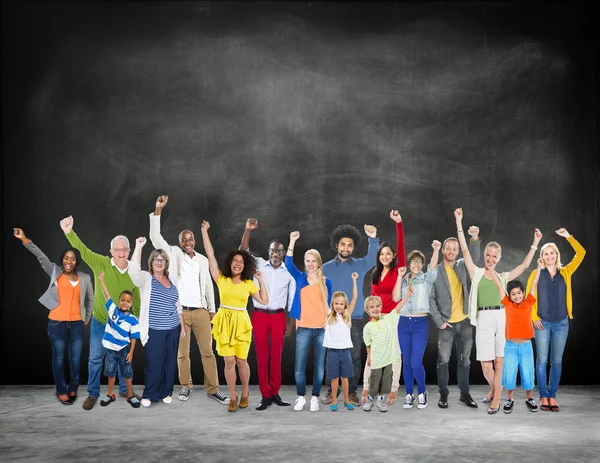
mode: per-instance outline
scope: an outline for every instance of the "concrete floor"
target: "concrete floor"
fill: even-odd
[[[148,409],[133,409],[121,398],[107,407],[96,406],[92,411],[81,410],[86,388],[80,387],[80,397],[74,406],[64,406],[58,402],[51,386],[0,387],[0,461],[43,462],[167,461],[212,463],[217,462],[394,462],[412,461],[425,462],[585,462],[600,461],[600,387],[561,387],[559,394],[560,413],[540,412],[533,414],[526,409],[523,391],[517,389],[515,408],[511,415],[487,416],[485,404],[474,410],[459,402],[456,389],[451,392],[449,409],[443,411],[437,407],[437,387],[431,386],[430,405],[424,410],[402,410],[401,401],[384,414],[374,409],[369,414],[359,409],[350,412],[342,408],[334,414],[324,404],[318,413],[296,412],[290,407],[281,408],[274,405],[262,413],[253,409],[261,396],[256,386],[251,387],[251,404],[249,408],[228,414],[226,407],[206,397],[202,388],[196,388],[188,402],[173,401],[172,405],[154,404]],[[280,394],[289,401],[295,400],[295,387],[285,385]],[[476,385],[472,390],[473,397],[480,401],[487,389]]]

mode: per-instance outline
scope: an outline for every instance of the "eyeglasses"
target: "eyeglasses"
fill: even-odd
[[[273,249],[271,248],[267,251],[271,254],[283,254],[285,251],[282,249]]]
[[[155,258],[154,257],[153,262],[158,263],[165,263],[165,259],[161,258]]]
[[[124,252],[126,253],[130,251],[130,248],[113,248],[112,250],[116,252]]]
[[[425,262],[421,259],[413,259],[408,263],[413,264],[413,263],[416,264],[422,264]]]

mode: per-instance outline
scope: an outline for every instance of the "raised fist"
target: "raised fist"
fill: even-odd
[[[258,220],[253,218],[248,218],[245,226],[246,230],[255,230],[258,226]]]
[[[364,230],[367,236],[371,238],[376,238],[377,236],[377,228],[374,226],[365,224],[364,226]]]
[[[432,244],[431,245],[434,250],[434,251],[438,251],[441,247],[441,242],[437,240],[433,240]]]
[[[161,195],[160,197],[159,195],[156,201],[155,207],[162,210],[166,205],[168,201],[168,195]]]
[[[462,222],[463,214],[462,208],[458,208],[454,210],[454,215],[457,220],[461,220]]]
[[[22,229],[18,228],[14,228],[13,231],[14,236],[18,239],[22,241],[26,240],[26,237]]]
[[[534,242],[539,243],[540,240],[542,239],[543,235],[539,229],[537,228],[536,227],[534,234]]]
[[[479,227],[475,226],[470,226],[468,230],[468,233],[474,241],[475,240],[479,237]]]
[[[136,240],[136,246],[144,247],[143,246],[145,245],[147,241],[145,237],[138,237]]]
[[[403,222],[400,214],[398,211],[399,210],[392,210],[390,213],[390,218],[396,222],[397,223]]]
[[[570,237],[570,235],[568,231],[564,228],[558,228],[560,229],[556,230],[556,234],[564,238],[566,238]]]
[[[356,281],[358,277],[359,276],[357,272],[353,272],[351,275],[352,280]]]
[[[203,219],[201,226],[201,230],[204,231],[208,231],[210,227],[210,223],[208,221],[204,220]]]
[[[60,225],[64,233],[67,234],[71,232],[73,227],[74,221],[74,220],[72,216],[68,216],[60,221]]]
[[[299,231],[295,231],[290,233],[290,239],[291,241],[295,241],[299,239],[300,235],[300,233]]]

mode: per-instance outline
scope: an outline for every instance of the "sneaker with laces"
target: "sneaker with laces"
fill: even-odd
[[[216,392],[212,394],[207,393],[208,397],[213,399],[220,403],[220,404],[225,405],[229,404],[230,400],[229,398],[225,396],[219,391]]]
[[[161,400],[166,404],[171,404],[172,402],[172,395],[171,397],[170,395],[166,397]]]
[[[388,411],[387,402],[387,398],[384,394],[384,396],[380,396],[377,401],[376,404],[380,412],[386,412]]]
[[[333,399],[332,397],[332,393],[331,392],[327,392],[321,401],[324,404],[331,404]]]
[[[306,400],[304,396],[298,396],[298,397],[295,402],[294,406],[294,410],[297,411],[301,411],[303,410],[306,403]]]
[[[418,407],[419,409],[423,409],[427,407],[428,403],[428,392],[426,391],[424,391],[424,393],[418,395]]]
[[[538,406],[533,398],[532,398],[525,400],[526,405],[530,412],[537,412],[538,410]]]
[[[186,401],[188,400],[193,389],[193,388],[182,387],[179,392],[178,395],[178,400],[182,401]]]
[[[407,394],[404,402],[403,407],[405,409],[409,409],[413,407],[414,401],[415,399],[414,394]]]
[[[310,407],[310,411],[313,412],[319,411],[319,401],[318,397],[314,396],[311,397]]]
[[[372,410],[374,402],[373,398],[370,396],[368,396],[366,401],[362,407],[364,411],[369,412]]]
[[[151,401],[148,399],[142,399],[141,401],[141,405],[145,408],[147,408],[151,406]]]
[[[507,399],[504,404],[503,406],[503,410],[505,414],[509,414],[512,413],[514,404],[514,400],[510,399]]]

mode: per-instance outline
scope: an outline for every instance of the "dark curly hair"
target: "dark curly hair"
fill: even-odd
[[[349,238],[353,240],[355,249],[359,247],[362,238],[360,233],[354,226],[347,224],[343,224],[345,225],[340,225],[333,230],[330,236],[331,244],[333,248],[337,254],[337,246],[339,242],[342,238]]]
[[[62,267],[62,265],[63,259],[66,253],[70,251],[72,251],[75,255],[76,260],[75,267],[76,268],[80,265],[82,260],[81,255],[79,250],[72,247],[63,250],[60,256],[60,258],[59,262],[60,262]]]
[[[223,265],[221,272],[225,277],[232,278],[231,267],[232,262],[234,257],[238,255],[242,256],[244,263],[244,268],[241,275],[241,280],[252,280],[257,269],[256,261],[254,256],[250,252],[239,250],[235,250],[227,254],[224,260]]]
[[[387,247],[391,248],[392,253],[396,254],[396,251],[391,243],[384,241],[380,245],[377,251],[376,258],[376,266],[372,273],[372,284],[376,285],[380,283],[379,279],[382,273],[384,266],[379,260],[382,250]],[[397,255],[390,263],[390,271],[396,267],[397,263]]]

